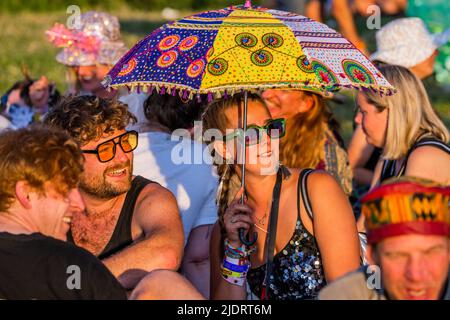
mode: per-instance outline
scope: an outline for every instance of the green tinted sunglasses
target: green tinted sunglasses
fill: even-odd
[[[286,130],[286,123],[284,118],[283,118],[269,120],[264,126],[250,125],[247,127],[247,131],[245,135],[245,140],[246,146],[249,146],[258,144],[261,142],[263,135],[264,130],[271,139],[278,139],[284,137]],[[224,136],[224,141],[232,139],[236,137],[241,137],[243,133],[243,129],[236,129],[234,132]]]

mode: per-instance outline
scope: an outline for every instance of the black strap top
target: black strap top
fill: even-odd
[[[395,177],[400,177],[404,175],[406,170],[407,164],[409,157],[413,151],[419,147],[424,146],[430,146],[435,147],[442,150],[448,154],[450,154],[450,147],[440,140],[434,137],[428,137],[424,138],[419,138],[413,145],[409,150],[406,156],[405,160],[397,174],[396,171],[396,164],[397,164],[396,160],[384,160],[383,164],[379,184],[390,178]]]
[[[308,215],[312,218],[312,211],[306,188],[307,177],[313,170],[308,169],[301,172],[299,179],[297,193],[297,219],[294,233],[286,246],[273,257],[273,271],[271,275],[270,288],[267,287],[269,299],[278,300],[286,300],[315,299],[320,291],[326,284],[321,258],[317,243],[314,236],[308,232],[301,221],[300,210],[300,197],[301,195]],[[247,275],[247,280],[253,293],[260,298],[261,290],[265,275],[265,264],[257,268],[250,269]]]
[[[99,259],[104,259],[120,251],[133,243],[131,228],[133,214],[137,198],[145,186],[151,183],[156,183],[140,176],[137,176],[133,179],[131,187],[127,194],[115,228],[110,240],[103,250],[98,256]],[[70,230],[67,236],[68,242],[74,243],[74,238]]]

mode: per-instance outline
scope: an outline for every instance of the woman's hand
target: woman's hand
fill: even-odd
[[[228,207],[225,212],[223,219],[224,225],[227,233],[227,237],[231,246],[237,248],[243,245],[239,239],[239,229],[242,228],[248,231],[254,223],[252,219],[253,209],[246,204],[246,199],[244,199],[244,203],[240,205],[240,199],[244,193],[244,189],[245,188],[241,187]]]

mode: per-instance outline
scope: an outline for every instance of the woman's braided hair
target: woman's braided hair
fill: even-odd
[[[223,161],[220,163],[213,162],[217,169],[217,172],[220,178],[220,182],[217,197],[219,223],[221,228],[222,236],[224,236],[225,230],[223,220],[223,216],[229,204],[233,199],[240,187],[240,183],[239,178],[235,170],[234,164],[227,163],[227,161]],[[203,125],[203,131],[211,129],[218,129],[224,136],[226,131],[228,123],[228,120],[225,113],[225,110],[232,107],[236,107],[243,111],[244,103],[244,95],[239,93],[230,98],[217,100],[208,105],[202,117]],[[256,100],[264,103],[262,99],[258,94],[248,93],[248,100]],[[214,157],[214,150],[210,144],[212,154]],[[206,143],[210,143],[210,141],[205,141]]]

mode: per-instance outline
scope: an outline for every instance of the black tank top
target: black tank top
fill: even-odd
[[[405,160],[400,169],[398,173],[396,173],[396,160],[384,160],[383,164],[379,184],[390,178],[395,177],[400,177],[404,175],[406,170],[407,164],[409,157],[414,150],[419,147],[424,146],[431,146],[440,149],[450,155],[450,147],[440,140],[434,137],[426,137],[424,138],[419,138],[413,145],[409,150],[406,156]]]
[[[270,288],[267,288],[270,300],[287,300],[316,299],[319,292],[326,284],[321,255],[315,238],[303,225],[300,214],[300,193],[309,217],[313,220],[313,214],[307,191],[307,177],[314,170],[304,169],[301,174],[298,181],[297,198],[297,220],[295,230],[288,244],[279,252],[273,257],[273,270],[270,276],[271,280]],[[265,264],[257,268],[250,269],[247,275],[247,279],[252,292],[259,297],[261,296],[261,290],[265,275]]]
[[[118,220],[110,240],[103,250],[98,256],[99,259],[104,259],[120,251],[133,243],[131,228],[132,221],[136,200],[144,187],[151,183],[157,183],[137,175],[133,180],[130,190],[128,191]],[[75,244],[71,230],[67,233],[67,241],[71,243]]]

